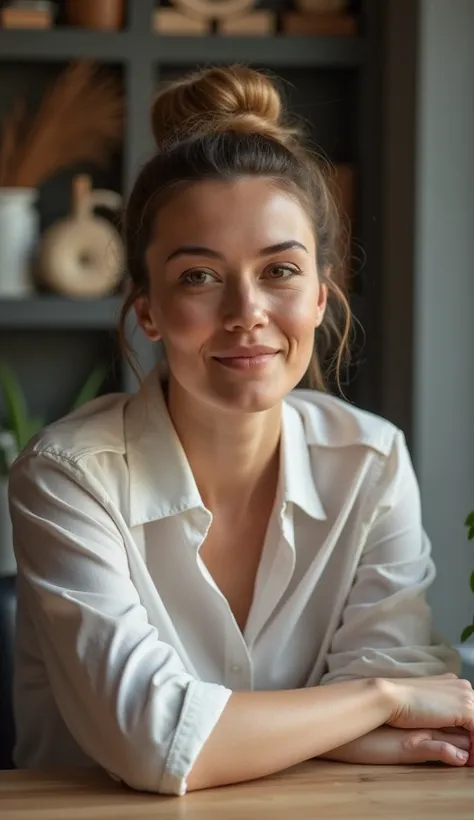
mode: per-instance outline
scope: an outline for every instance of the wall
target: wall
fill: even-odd
[[[474,598],[469,589],[469,574],[474,565],[474,543],[467,543],[463,522],[468,511],[474,506],[474,0],[421,0],[418,27],[415,229],[413,328],[414,332],[413,455],[421,486],[426,527],[432,539],[439,575],[430,597],[436,620],[451,641],[457,641],[462,627],[471,620],[474,610]]]

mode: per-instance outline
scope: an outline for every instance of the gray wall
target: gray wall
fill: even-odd
[[[417,115],[414,278],[415,282],[414,319],[414,359],[413,454],[421,487],[426,527],[432,539],[439,576],[430,596],[436,621],[450,640],[457,642],[461,628],[471,620],[474,610],[474,598],[469,589],[469,576],[474,564],[474,542],[467,543],[463,522],[468,511],[474,508],[474,0],[421,0],[418,24]]]

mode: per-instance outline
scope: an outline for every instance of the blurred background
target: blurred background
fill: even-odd
[[[174,0],[162,5],[149,0],[77,0],[0,3],[0,539],[3,575],[15,574],[7,558],[8,524],[5,502],[9,460],[20,440],[94,394],[136,389],[136,381],[119,348],[115,331],[122,298],[123,261],[120,234],[120,210],[137,172],[152,150],[149,122],[149,105],[160,83],[198,66],[242,62],[273,71],[281,80],[290,110],[306,121],[313,146],[333,163],[332,184],[351,233],[351,251],[346,271],[352,307],[365,332],[357,332],[355,360],[344,387],[348,399],[395,422],[405,432],[420,482],[426,528],[431,537],[439,574],[431,595],[436,624],[451,641],[458,642],[462,628],[473,621],[474,601],[470,587],[473,547],[466,537],[465,518],[474,505],[474,222],[474,0],[264,0],[256,5],[249,0]],[[157,354],[129,322],[128,332],[144,372],[153,366]]]

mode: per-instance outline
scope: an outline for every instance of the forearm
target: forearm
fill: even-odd
[[[200,789],[249,780],[265,776],[345,745],[384,724],[389,718],[393,705],[382,682],[374,680],[358,680],[320,687],[272,692],[240,692],[232,694],[221,717],[204,746],[188,778],[188,790]]]

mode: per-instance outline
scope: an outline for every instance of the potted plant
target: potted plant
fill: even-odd
[[[468,540],[474,540],[474,509],[468,515],[465,521],[465,526],[467,529],[467,536]],[[465,643],[474,633],[474,617],[472,623],[466,626],[461,633],[461,643]],[[474,593],[474,569],[470,576],[470,587],[472,592]]]
[[[469,672],[465,673],[472,678],[474,666],[474,646],[472,642],[467,643],[474,633],[474,617],[471,623],[463,628],[460,638],[460,644],[456,647],[464,664],[469,667]],[[474,540],[474,509],[468,515],[464,523],[467,530],[467,537],[469,541]],[[474,594],[474,569],[470,575],[470,589]]]
[[[29,414],[24,395],[14,372],[5,364],[0,363],[0,390],[3,394],[4,414],[3,424],[0,430],[0,576],[14,575],[16,571],[16,564],[13,551],[11,525],[8,507],[8,473],[13,462],[31,438],[41,431],[45,424],[44,419]],[[88,401],[96,397],[105,379],[106,369],[104,365],[99,365],[93,369],[73,402],[71,410],[77,409]]]

